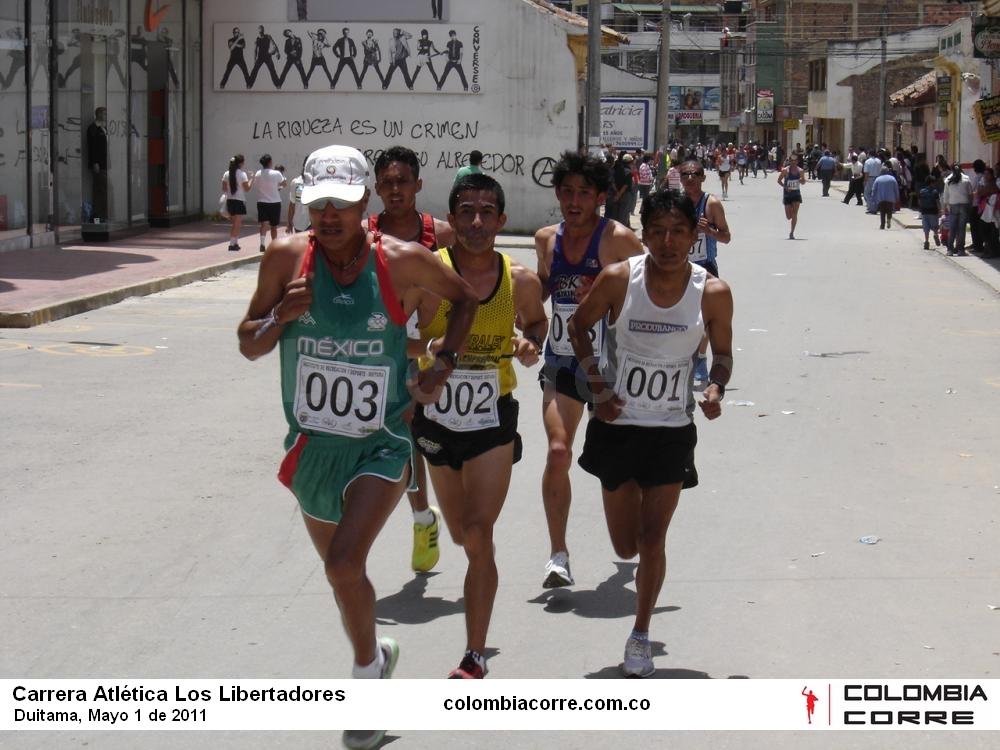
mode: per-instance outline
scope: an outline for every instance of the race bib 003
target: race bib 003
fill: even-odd
[[[571,303],[558,303],[553,301],[552,307],[553,311],[549,334],[549,343],[553,353],[560,356],[574,356],[574,351],[568,333],[568,325],[570,319],[579,305]],[[599,320],[588,332],[595,354],[600,354],[601,350],[603,326]]]
[[[455,369],[444,384],[438,402],[424,406],[425,417],[452,431],[465,432],[492,428],[500,425],[497,404],[499,393],[498,370],[473,370]]]
[[[384,427],[386,396],[390,368],[386,366],[361,366],[301,356],[297,366],[294,412],[299,426],[304,429],[349,437],[363,437]]]
[[[690,374],[691,358],[680,360],[660,360],[641,357],[631,353],[626,353],[620,365],[614,391],[624,400],[629,409],[655,414],[685,410],[689,398]]]

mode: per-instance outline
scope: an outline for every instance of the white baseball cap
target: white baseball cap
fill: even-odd
[[[305,185],[302,190],[301,203],[307,207],[311,204],[326,200],[332,200],[337,208],[343,208],[356,203],[362,200],[368,187],[370,174],[367,161],[362,153],[353,147],[338,145],[334,145],[315,150],[307,159],[303,173]]]

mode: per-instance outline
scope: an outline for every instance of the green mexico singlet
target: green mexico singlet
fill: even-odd
[[[401,417],[412,399],[406,388],[407,340],[405,313],[391,286],[385,258],[378,237],[369,252],[364,268],[352,285],[338,285],[314,236],[310,237],[300,276],[313,272],[313,300],[308,312],[286,326],[280,339],[282,399],[286,418],[291,432],[347,440],[362,438],[383,431],[409,441],[409,429]]]

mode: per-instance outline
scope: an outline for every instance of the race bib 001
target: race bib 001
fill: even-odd
[[[444,384],[438,402],[424,406],[425,417],[452,431],[465,432],[492,428],[500,425],[497,404],[499,396],[498,370],[473,370],[455,369]]]
[[[570,319],[579,305],[571,303],[558,303],[553,301],[552,307],[553,311],[549,334],[549,343],[553,353],[560,356],[574,356],[574,351],[568,333],[568,325]],[[599,320],[588,332],[595,354],[600,354],[601,350],[603,326]]]
[[[655,414],[685,410],[689,399],[690,373],[691,362],[690,358],[679,360],[660,360],[641,357],[631,353],[626,353],[620,365],[614,391],[624,400],[629,409]]]
[[[304,429],[349,437],[363,437],[384,427],[386,396],[390,368],[386,366],[363,366],[300,356],[297,367],[294,413],[299,426]]]

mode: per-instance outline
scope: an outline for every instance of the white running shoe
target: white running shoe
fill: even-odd
[[[554,588],[574,585],[574,580],[571,574],[568,559],[568,553],[563,550],[552,555],[545,566],[545,578],[543,582],[543,588]]]
[[[645,678],[654,674],[655,670],[651,654],[651,643],[647,640],[640,641],[630,636],[626,643],[622,668],[623,674],[627,677]]]
[[[379,745],[384,737],[387,730],[343,730],[342,739],[344,747],[350,750],[371,750]],[[393,638],[387,637],[381,637],[378,642],[383,656],[383,664],[379,679],[387,679],[391,677],[399,657],[399,646]]]

